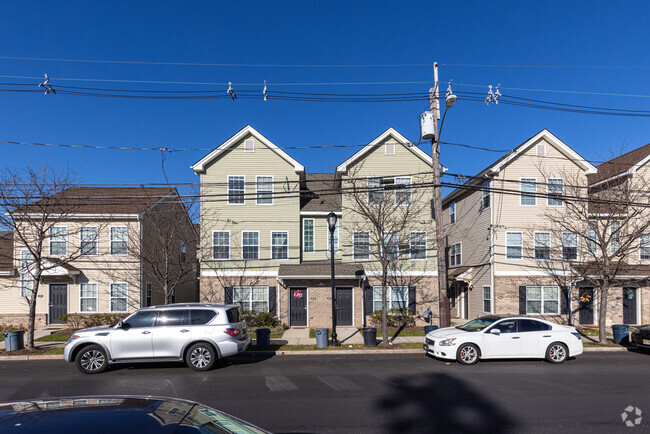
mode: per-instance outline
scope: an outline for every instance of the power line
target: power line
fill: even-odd
[[[441,63],[440,66],[459,67],[470,67],[493,68],[528,68],[533,69],[537,68],[546,69],[620,69],[643,70],[650,69],[650,66],[626,66],[604,65],[599,66],[587,65],[526,65],[504,64],[447,64]]]

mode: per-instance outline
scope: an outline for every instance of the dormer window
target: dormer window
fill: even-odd
[[[252,139],[246,139],[244,142],[244,152],[254,152],[255,148],[254,139],[250,138]]]
[[[385,155],[395,155],[395,143],[393,142],[387,142],[385,145]]]

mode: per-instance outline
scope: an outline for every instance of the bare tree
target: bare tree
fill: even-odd
[[[381,284],[382,302],[382,332],[386,343],[388,334],[388,286],[410,287],[421,281],[425,275],[426,262],[409,260],[409,257],[415,255],[424,259],[428,257],[426,234],[433,234],[430,210],[430,195],[431,175],[419,175],[411,177],[411,183],[406,183],[409,178],[380,177],[376,178],[366,178],[360,175],[362,164],[349,171],[349,178],[342,181],[342,189],[344,213],[346,217],[345,226],[352,244],[353,259],[366,258],[364,265],[367,274],[374,274]]]
[[[28,317],[26,346],[29,350],[34,348],[34,333],[37,302],[42,281],[47,272],[61,266],[65,266],[79,257],[83,251],[82,244],[66,243],[65,251],[54,251],[53,242],[58,237],[71,237],[75,230],[69,230],[64,234],[55,233],[60,225],[70,217],[80,205],[80,200],[70,200],[65,190],[74,185],[76,174],[69,169],[58,171],[48,165],[30,166],[17,170],[6,168],[0,176],[0,226],[13,232],[15,247],[12,252],[21,251],[26,253],[20,260],[21,283],[25,283],[25,291],[23,295],[28,306]]]
[[[642,272],[642,266],[639,262],[640,238],[650,230],[648,191],[642,177],[619,170],[623,174],[587,186],[584,176],[577,172],[562,172],[564,184],[560,190],[554,182],[547,178],[549,200],[558,206],[548,207],[544,217],[549,225],[552,238],[557,241],[554,248],[548,248],[550,259],[539,262],[541,267],[549,268],[555,278],[569,284],[580,282],[595,286],[598,306],[599,341],[606,344],[606,326],[609,296],[611,287],[620,287],[648,280],[647,273]],[[538,254],[532,246],[533,257]]]

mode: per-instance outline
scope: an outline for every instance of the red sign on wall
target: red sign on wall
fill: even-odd
[[[303,291],[301,290],[297,290],[295,291],[294,292],[294,298],[299,299],[303,297]]]

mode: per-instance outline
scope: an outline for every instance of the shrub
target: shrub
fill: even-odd
[[[408,309],[392,308],[394,309],[389,309],[387,318],[388,326],[389,327],[415,326],[415,321],[412,312]],[[376,327],[381,327],[382,323],[382,310],[376,310],[370,317],[370,324]]]
[[[262,327],[276,328],[279,324],[277,317],[268,312],[243,311],[242,315],[243,319],[248,329]]]
[[[128,313],[107,313],[87,314],[71,313],[62,316],[61,320],[65,322],[69,328],[75,330],[83,328],[115,324],[130,314]]]

